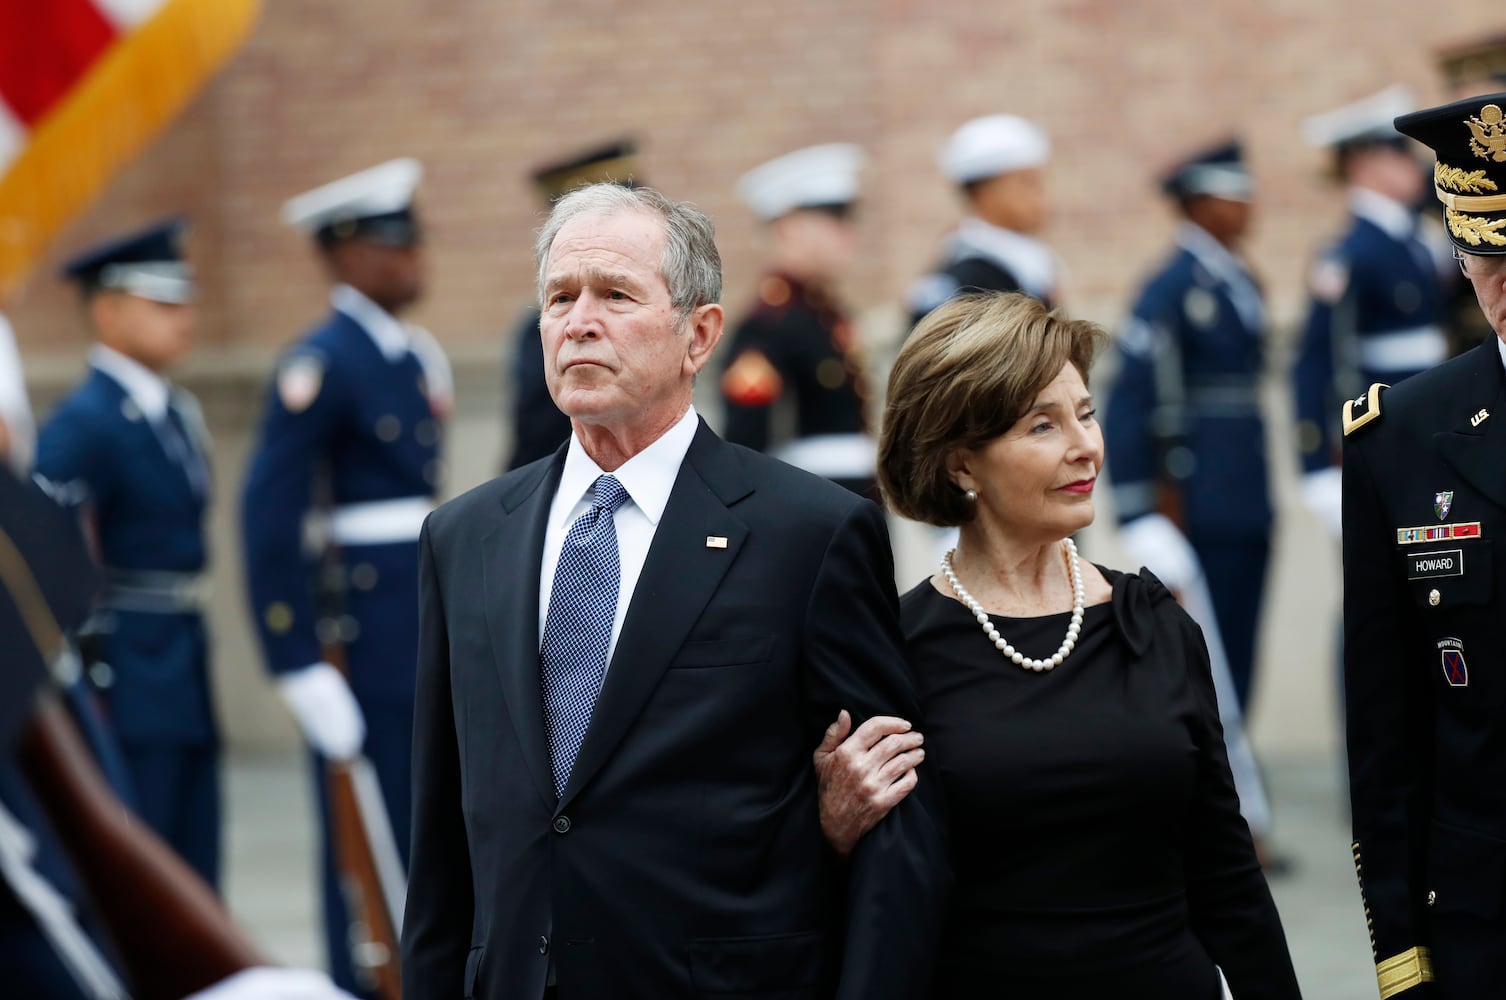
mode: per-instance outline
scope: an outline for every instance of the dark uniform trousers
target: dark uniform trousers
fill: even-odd
[[[1345,674],[1355,861],[1370,924],[1382,995],[1477,1000],[1506,992],[1506,619],[1506,554],[1494,550],[1506,534],[1506,374],[1496,343],[1490,342],[1389,390],[1375,389],[1346,405],[1343,475]]]

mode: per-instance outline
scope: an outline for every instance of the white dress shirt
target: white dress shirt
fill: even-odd
[[[698,427],[698,417],[693,405],[683,417],[659,438],[612,473],[630,496],[614,515],[619,548],[620,584],[608,655],[610,664],[641,571],[678,474]],[[606,474],[586,453],[577,436],[571,434],[560,482],[549,512],[541,564],[539,599],[539,640],[541,644],[554,577],[565,538],[575,520],[590,508],[592,487],[598,477]]]

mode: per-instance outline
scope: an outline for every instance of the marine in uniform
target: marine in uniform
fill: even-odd
[[[101,686],[110,724],[123,754],[131,800],[140,816],[212,886],[218,885],[221,845],[221,804],[218,732],[212,708],[209,637],[203,612],[208,554],[203,522],[211,499],[208,437],[196,398],[164,376],[192,347],[194,282],[180,251],[185,224],[175,218],[82,252],[67,263],[64,274],[79,285],[96,342],[89,354],[89,374],[57,407],[40,429],[34,471],[48,482],[54,494],[82,512],[107,584],[91,628],[95,635],[90,676]]]
[[[1340,532],[1338,414],[1341,401],[1360,395],[1375,380],[1395,384],[1448,358],[1445,322],[1448,286],[1458,274],[1448,257],[1431,246],[1414,207],[1425,190],[1426,175],[1409,140],[1394,130],[1392,119],[1414,108],[1409,90],[1398,85],[1336,110],[1305,119],[1302,130],[1309,144],[1331,150],[1334,175],[1343,182],[1349,213],[1345,234],[1321,253],[1309,274],[1310,303],[1292,376],[1304,501],[1336,539]]]
[[[723,436],[729,441],[767,453],[875,499],[875,446],[867,427],[865,363],[853,325],[837,298],[836,284],[851,264],[858,240],[852,214],[859,190],[859,171],[865,158],[859,146],[828,144],[801,149],[763,164],[740,178],[741,195],[767,229],[774,247],[769,268],[759,284],[755,304],[736,326],[721,381],[726,416]]]
[[[1191,548],[1205,577],[1240,707],[1248,705],[1255,659],[1255,643],[1269,557],[1273,518],[1258,384],[1263,366],[1267,319],[1261,288],[1239,250],[1253,212],[1254,185],[1238,142],[1229,141],[1189,157],[1166,174],[1161,185],[1180,215],[1174,251],[1143,287],[1115,345],[1120,369],[1109,396],[1104,422],[1106,458],[1124,545],[1131,556],[1157,568],[1164,553]]]
[[[525,307],[512,340],[512,356],[508,368],[510,373],[514,448],[506,466],[508,472],[551,454],[571,436],[571,423],[552,401],[545,379],[543,348],[539,330],[540,312],[537,302]],[[541,167],[533,172],[532,180],[547,209],[561,196],[582,185],[604,182],[632,185],[637,179],[636,146],[631,140],[620,140]]]
[[[999,114],[972,119],[957,130],[941,149],[938,160],[943,175],[959,189],[969,213],[948,240],[944,255],[936,269],[913,284],[906,297],[912,326],[936,307],[959,293],[970,291],[1022,291],[1052,306],[1060,297],[1061,265],[1057,256],[1040,237],[1050,219],[1050,204],[1046,184],[1046,168],[1051,150],[1049,138],[1037,125],[1015,115]]]
[[[1435,150],[1434,189],[1462,267],[1497,337],[1393,388],[1376,382],[1343,405],[1344,660],[1354,859],[1366,908],[1381,995],[1469,1000],[1500,995],[1506,976],[1506,724],[1506,561],[1493,548],[1506,532],[1506,299],[1506,92],[1466,100],[1398,117],[1395,128]]]
[[[418,161],[400,158],[293,198],[284,206],[283,219],[311,235],[332,278],[331,312],[282,356],[271,387],[242,497],[242,529],[249,599],[266,662],[311,746],[324,831],[324,915],[332,976],[340,986],[355,990],[344,904],[333,871],[321,758],[344,759],[363,751],[375,767],[401,858],[406,859],[409,832],[411,731],[417,643],[417,537],[440,486],[440,432],[452,406],[452,382],[446,359],[432,335],[398,318],[423,293],[424,275],[420,224],[412,200],[422,172]]]

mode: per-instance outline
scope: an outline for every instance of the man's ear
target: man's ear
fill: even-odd
[[[707,364],[722,336],[724,320],[724,312],[721,306],[713,303],[700,306],[693,310],[686,323],[689,331],[689,337],[684,364],[686,375],[694,376]]]

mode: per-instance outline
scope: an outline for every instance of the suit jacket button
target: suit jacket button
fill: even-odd
[[[539,955],[547,955],[549,948],[549,940],[547,936],[540,936],[538,939],[538,943],[537,947]]]
[[[553,822],[553,828],[556,833],[563,834],[569,832],[572,824],[568,817],[563,815],[556,818]]]

